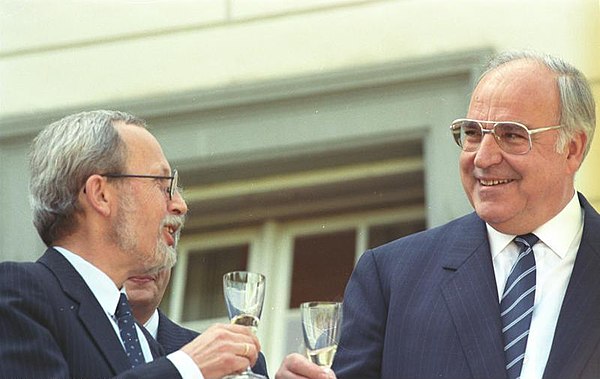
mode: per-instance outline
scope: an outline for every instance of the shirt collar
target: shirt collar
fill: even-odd
[[[568,252],[569,247],[576,236],[583,226],[583,211],[579,203],[576,192],[569,203],[554,217],[532,232],[556,254],[562,259]],[[502,233],[496,230],[486,223],[492,258],[493,259],[511,243],[515,236]]]
[[[144,325],[144,326],[154,339],[157,339],[157,336],[159,324],[159,316],[157,308],[148,320]]]
[[[78,255],[62,247],[53,246],[54,250],[55,249],[64,256],[81,276],[105,312],[109,315],[114,315],[119,299],[121,291],[116,287],[114,282],[102,271]]]

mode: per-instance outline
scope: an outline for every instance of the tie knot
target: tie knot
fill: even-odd
[[[117,307],[115,312],[115,316],[119,319],[121,318],[130,316],[132,313],[132,311],[128,302],[126,295],[123,293],[121,293]]]
[[[528,233],[528,234],[516,236],[514,240],[516,244],[518,244],[521,248],[528,247],[533,247],[539,240],[539,239],[536,235],[532,233]]]

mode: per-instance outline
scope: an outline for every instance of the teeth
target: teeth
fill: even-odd
[[[493,186],[495,185],[508,183],[512,180],[508,180],[506,179],[504,180],[480,180],[480,183],[485,186]]]

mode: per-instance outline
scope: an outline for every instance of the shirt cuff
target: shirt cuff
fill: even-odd
[[[204,379],[203,375],[198,367],[191,357],[186,353],[180,350],[167,355],[167,359],[169,359],[180,373],[182,379]]]

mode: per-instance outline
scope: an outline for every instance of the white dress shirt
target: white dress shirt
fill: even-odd
[[[157,339],[157,336],[159,324],[159,316],[157,308],[143,326],[146,328],[146,329],[154,339]]]
[[[119,299],[121,291],[116,286],[114,282],[102,271],[78,255],[71,252],[65,248],[54,246],[53,248],[60,252],[69,262],[81,276],[93,294],[97,299],[114,329],[115,333],[122,344],[117,321],[114,315]],[[166,356],[172,362],[179,372],[183,379],[204,379],[199,369],[190,356],[182,351],[177,351]],[[151,362],[153,359],[147,338],[136,323],[136,328],[144,357],[146,362]],[[158,326],[158,316],[156,325]]]
[[[541,379],[548,359],[560,310],[571,275],[583,232],[583,211],[580,205],[576,193],[571,200],[559,214],[532,232],[541,240],[532,247],[536,262],[536,286],[534,307],[521,375],[520,379]],[[513,241],[515,236],[501,233],[487,225],[488,234],[499,298],[501,299],[509,272],[517,258],[519,249]]]

